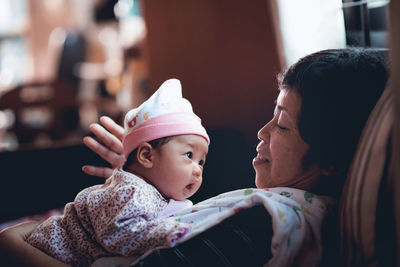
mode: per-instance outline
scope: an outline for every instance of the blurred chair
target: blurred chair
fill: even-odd
[[[86,58],[86,41],[82,34],[74,31],[67,32],[64,40],[59,62],[58,68],[55,79],[60,80],[71,85],[75,89],[77,89],[79,85],[79,77],[75,74],[76,70],[77,63],[84,62]]]
[[[48,83],[35,83],[19,85],[0,97],[0,110],[10,110],[14,113],[15,121],[9,130],[14,132],[17,137],[20,144],[32,143],[36,138],[45,136],[52,140],[59,140],[65,137],[72,132],[77,130],[79,126],[79,116],[78,105],[76,99],[76,92],[66,83],[60,80],[56,80]]]
[[[341,199],[340,216],[341,266],[398,266],[397,259],[396,234],[400,229],[400,224],[395,219],[396,214],[395,203],[396,192],[393,185],[396,178],[393,172],[394,165],[399,163],[392,160],[394,116],[395,101],[393,95],[394,88],[387,88],[381,97],[370,116],[364,129],[346,181]]]
[[[11,110],[15,117],[15,121],[9,130],[14,132],[17,137],[20,144],[30,143],[41,137],[52,140],[60,140],[80,129],[79,118],[79,105],[77,101],[79,78],[74,73],[76,64],[85,60],[86,52],[86,42],[82,35],[74,31],[70,31],[65,35],[60,53],[60,57],[56,74],[53,80],[27,83],[16,86],[0,97],[0,110]]]

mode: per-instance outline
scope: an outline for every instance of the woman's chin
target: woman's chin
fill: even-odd
[[[267,175],[263,175],[259,173],[258,174],[256,170],[255,182],[256,186],[256,187],[261,189],[264,188],[270,187],[268,182],[267,182],[269,179],[270,178],[265,176]]]
[[[255,176],[255,183],[257,188],[264,188],[269,187],[269,184],[271,184],[267,182],[271,180],[270,179],[269,165],[264,162],[260,162],[255,160],[253,160],[253,167],[255,171],[256,175]]]

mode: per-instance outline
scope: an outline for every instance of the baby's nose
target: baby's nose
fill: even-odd
[[[196,176],[201,176],[202,172],[202,169],[199,164],[198,164],[194,162],[193,165],[194,163],[193,170],[193,175]]]

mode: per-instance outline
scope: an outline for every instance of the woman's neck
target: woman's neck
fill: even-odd
[[[304,190],[320,195],[330,196],[335,198],[339,198],[343,185],[345,178],[345,172],[339,174],[329,175],[325,174],[320,168],[316,166],[312,166],[302,175],[298,177],[294,180],[290,186],[296,188]]]

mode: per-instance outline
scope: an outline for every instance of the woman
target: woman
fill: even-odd
[[[256,174],[255,181],[257,188],[282,187],[291,187],[307,190],[317,194],[338,198],[357,145],[362,129],[372,109],[385,87],[388,75],[382,56],[375,51],[355,48],[321,51],[302,58],[281,75],[279,81],[279,93],[273,118],[258,133],[259,143],[253,164]],[[101,122],[111,133],[95,123],[91,128],[92,132],[102,140],[105,147],[90,137],[85,137],[85,144],[114,167],[121,166],[124,162],[121,143],[122,128],[107,118],[103,118]],[[30,232],[32,224],[24,227],[16,227],[0,234],[0,243],[2,250],[14,255],[30,257],[27,262],[36,264],[50,260],[23,242],[21,237]],[[88,174],[105,177],[110,174],[111,169],[86,165],[83,169]],[[264,254],[258,264],[267,262],[269,256]],[[187,246],[198,241],[194,238],[183,244]],[[260,229],[272,227],[264,224]],[[12,244],[6,249],[4,243]],[[329,244],[333,240],[326,239]],[[160,251],[152,254],[160,255]]]

